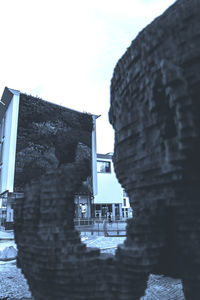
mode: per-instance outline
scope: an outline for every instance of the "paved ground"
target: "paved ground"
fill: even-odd
[[[10,262],[0,262],[0,299],[3,299],[5,297],[11,297],[7,300],[15,300],[19,299],[24,300],[31,300],[31,295],[28,289],[26,281],[20,271],[16,266],[15,260]],[[146,292],[145,296],[139,300],[184,300],[182,289],[182,285],[180,280],[176,280],[171,278],[162,276],[150,275]],[[89,247],[97,247],[101,249],[101,252],[105,253],[105,252],[114,254],[118,244],[122,244],[125,238],[123,237],[107,237],[95,235],[92,236],[90,232],[87,236],[87,234],[83,233],[82,238],[83,242]],[[1,251],[6,247],[10,245],[16,246],[13,241],[8,240],[13,237],[13,232],[8,233],[0,231],[0,238],[7,238],[7,240],[0,241],[0,249]]]
[[[12,230],[11,231],[7,231],[3,230],[0,229],[0,240],[3,240],[1,239],[6,240],[13,240],[14,238],[14,234]]]
[[[112,237],[96,236],[89,234],[88,236],[82,235],[82,241],[89,247],[95,247],[100,248],[102,253],[110,253],[114,255],[118,245],[123,243],[125,239],[125,237]]]
[[[148,288],[146,289],[145,296],[140,299],[141,300],[185,300],[182,289],[182,284],[180,280],[175,279],[168,277],[160,276],[151,274],[149,277],[148,284]]]
[[[126,223],[124,220],[123,222],[119,221],[115,221],[110,223],[107,221],[106,222],[100,221],[102,222],[95,222],[94,224],[90,225],[75,226],[78,231],[86,232],[86,234],[90,234],[91,233],[94,235],[100,235],[98,236],[104,235],[104,234],[106,230],[109,235],[118,235],[116,234],[125,235],[126,233]]]

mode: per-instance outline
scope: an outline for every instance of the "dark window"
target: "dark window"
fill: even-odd
[[[102,205],[102,210],[101,208],[102,216],[102,217],[106,217],[107,215],[108,209],[107,205]]]
[[[110,204],[106,205],[108,206],[108,212],[111,212],[112,214],[112,204]]]
[[[124,198],[123,201],[123,205],[126,206],[126,198]]]
[[[4,117],[1,122],[0,125],[0,141],[2,141],[5,136],[5,117]]]
[[[108,161],[97,161],[97,172],[102,173],[111,173],[111,163]]]

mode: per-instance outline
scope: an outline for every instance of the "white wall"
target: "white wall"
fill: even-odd
[[[128,197],[123,197],[123,199],[126,199],[126,206],[124,206],[124,202],[123,200],[122,208],[130,208],[130,204],[129,199]]]
[[[93,120],[93,124],[92,141],[92,175],[93,189],[93,193],[94,197],[96,195],[98,191],[97,182],[97,162],[96,145],[96,116],[92,116]]]
[[[18,122],[19,100],[19,92],[15,92],[6,112],[5,127],[5,135],[3,149],[2,165],[1,176],[1,182],[0,191],[1,193],[7,190],[10,192],[13,192],[14,182],[15,163],[16,151],[17,130]]]
[[[123,196],[123,190],[119,182],[118,181],[114,171],[112,160],[99,158],[99,160],[104,161],[110,161],[111,163],[111,173],[97,173],[98,190],[98,194],[95,196],[94,200],[94,204],[118,203],[122,204]]]

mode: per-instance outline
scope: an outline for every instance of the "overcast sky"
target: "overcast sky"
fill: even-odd
[[[0,61],[0,95],[6,86],[34,96],[38,96],[46,100],[83,112],[89,112],[101,116],[97,121],[97,152],[102,153],[112,152],[114,139],[112,127],[108,124],[108,114],[110,98],[110,82],[115,65],[120,58],[140,31],[174,2],[174,0],[71,0],[0,0],[0,30],[1,34]]]

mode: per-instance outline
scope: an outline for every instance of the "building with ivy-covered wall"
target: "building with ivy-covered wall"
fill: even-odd
[[[88,218],[91,217],[91,200],[97,192],[96,165],[96,116],[89,114],[80,112],[45,101],[39,98],[24,94],[18,91],[5,87],[0,104],[0,198],[0,211],[1,223],[4,222],[9,227],[13,222],[13,204],[23,193],[25,185],[32,180],[41,176],[51,169],[57,168],[64,164],[70,163],[81,159],[85,159],[88,165],[87,172],[87,179],[82,185],[75,195],[76,211],[76,217]]]

